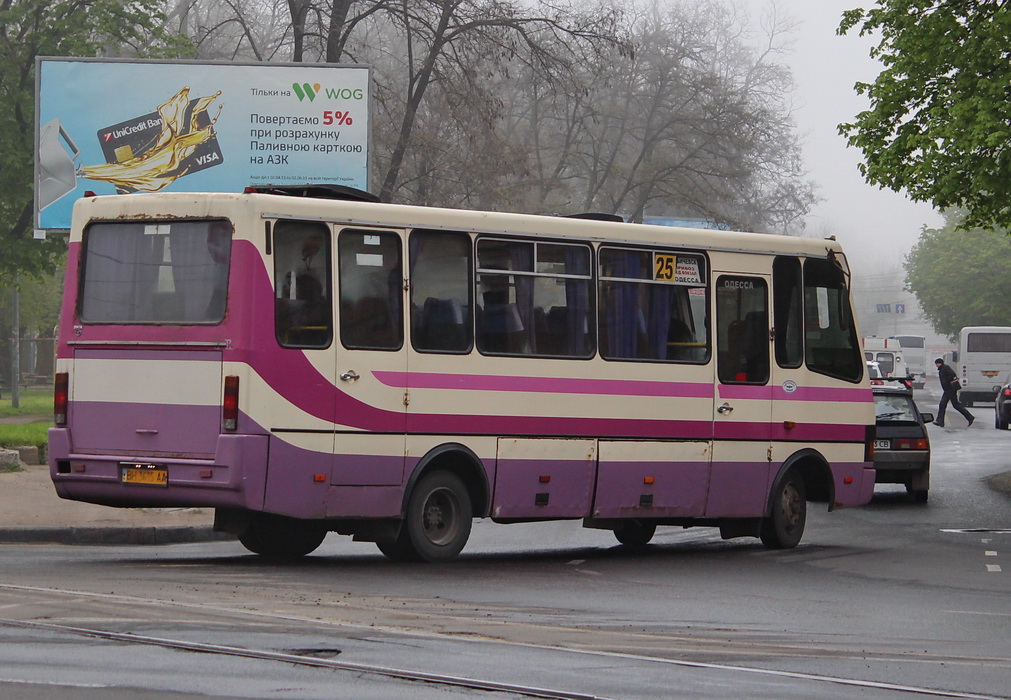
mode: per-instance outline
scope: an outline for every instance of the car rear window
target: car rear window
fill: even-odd
[[[897,394],[874,394],[877,422],[917,422],[917,414],[914,402],[909,395]]]

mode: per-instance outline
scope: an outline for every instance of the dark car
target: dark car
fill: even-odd
[[[995,386],[994,389],[996,393],[995,401],[995,428],[1005,430],[1009,429],[1009,421],[1011,421],[1011,384],[1006,384],[1002,386]]]
[[[913,501],[926,502],[928,498],[930,463],[930,447],[926,427],[934,418],[933,414],[920,412],[917,408],[910,388],[899,382],[892,382],[887,384],[872,386],[877,416],[873,455],[877,483],[891,483],[904,484]]]

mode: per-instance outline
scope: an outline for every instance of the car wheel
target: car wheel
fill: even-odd
[[[1008,430],[1009,426],[1009,422],[1003,411],[995,411],[995,428],[1002,430]]]

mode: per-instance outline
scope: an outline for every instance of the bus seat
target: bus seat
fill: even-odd
[[[421,315],[419,342],[419,349],[457,351],[468,349],[469,342],[464,320],[463,308],[458,299],[445,299],[430,297],[425,300]]]

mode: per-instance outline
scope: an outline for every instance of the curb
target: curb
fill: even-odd
[[[39,544],[43,543],[56,544],[92,545],[160,545],[222,541],[232,541],[236,539],[234,535],[216,531],[208,527],[195,527],[181,526],[179,527],[54,527],[32,528],[0,528],[0,544]]]

